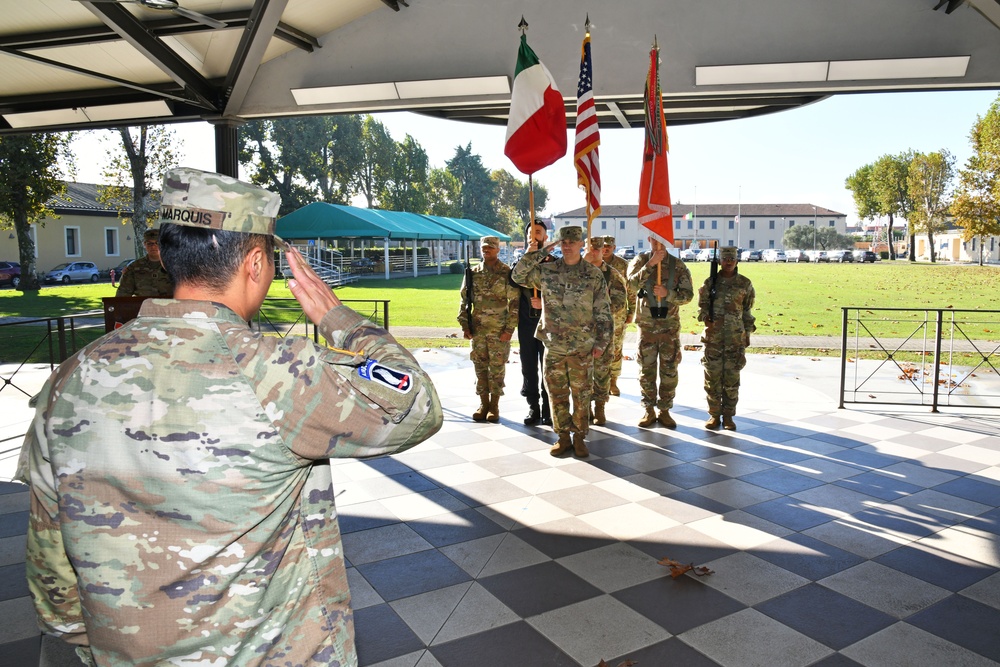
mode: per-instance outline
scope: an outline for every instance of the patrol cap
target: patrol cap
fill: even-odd
[[[594,236],[589,239],[588,243],[591,248],[603,248],[605,244],[604,237],[602,236]]]
[[[616,246],[616,238],[612,235],[607,235],[602,237],[604,241],[604,246]]]
[[[580,226],[566,226],[557,230],[554,241],[559,242],[566,241],[577,242],[583,240],[583,228]]]
[[[143,240],[146,241],[159,241],[159,228],[151,228],[144,231]]]
[[[500,239],[496,236],[483,236],[480,241],[480,245],[484,247],[490,247],[499,249],[500,245]]]
[[[284,242],[274,234],[276,217],[280,206],[280,196],[265,189],[224,175],[187,168],[177,168],[168,171],[164,177],[159,220],[159,224],[168,223],[186,226],[275,236],[276,241]]]
[[[729,259],[734,260],[738,260],[738,249],[733,246],[727,246],[719,249],[719,254],[720,260],[724,260]]]

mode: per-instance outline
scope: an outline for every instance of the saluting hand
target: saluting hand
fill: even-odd
[[[335,294],[330,287],[323,282],[297,249],[291,247],[284,252],[294,277],[288,281],[289,288],[293,295],[300,304],[308,318],[317,324],[329,310],[342,304]]]

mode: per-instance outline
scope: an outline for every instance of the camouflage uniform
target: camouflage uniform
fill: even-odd
[[[174,284],[169,275],[159,262],[154,262],[147,256],[143,256],[132,263],[125,269],[116,292],[116,296],[140,296],[160,298],[169,298],[173,297]]]
[[[82,349],[53,372],[36,399],[37,412],[25,439],[18,476],[32,485],[25,572],[42,629],[79,646],[78,653],[88,664],[143,666],[167,664],[265,666],[357,665],[352,612],[328,458],[377,456],[403,450],[432,435],[442,424],[441,406],[430,380],[410,354],[386,332],[344,306],[332,307],[316,326],[331,348],[304,337],[271,337],[250,330],[241,315],[218,303],[149,299],[136,319]],[[251,231],[264,226],[259,213],[247,212]],[[272,228],[278,202],[265,208]],[[180,169],[165,178],[164,201],[168,206],[168,185]],[[239,194],[238,182],[228,178],[223,186]],[[222,230],[239,221],[219,219]],[[203,177],[187,175],[182,185]]]
[[[513,269],[512,278],[516,283],[540,289],[543,301],[543,313],[535,336],[545,343],[544,380],[551,406],[554,431],[560,434],[577,433],[584,437],[589,431],[589,412],[593,383],[593,348],[605,349],[613,336],[613,325],[607,288],[600,270],[584,261],[569,266],[563,259],[548,263],[542,263],[547,253],[539,250],[526,253]],[[570,410],[571,394],[573,402],[572,417]]]
[[[756,296],[750,280],[738,272],[727,278],[720,274],[716,278],[716,294],[711,312],[716,326],[710,335],[707,328],[703,334],[704,351],[702,362],[704,367],[705,387],[710,415],[729,417],[734,416],[739,393],[740,372],[746,363],[745,350],[750,333],[755,331],[755,319],[751,311]],[[709,306],[712,287],[710,277],[699,290],[699,321],[706,322],[709,318]]]
[[[614,381],[621,375],[624,337],[628,322],[635,320],[637,298],[635,286],[627,279],[629,262],[620,256],[613,255],[607,262],[620,273],[625,280],[627,291],[627,309],[625,315],[621,318],[615,315],[615,326],[613,346],[614,355],[611,366],[611,376]]]
[[[627,288],[624,276],[620,273],[607,262],[602,262],[600,269],[607,285],[614,328],[617,331],[619,321],[624,323],[627,311]],[[598,403],[606,403],[609,398],[610,383],[613,372],[614,342],[614,334],[604,353],[594,360],[594,379],[593,400]],[[620,368],[620,356],[618,360]]]
[[[661,262],[659,272],[662,283],[668,290],[668,296],[660,303],[667,308],[666,318],[653,318],[651,308],[657,306],[657,300],[653,293],[653,288],[657,281],[657,266],[647,266],[652,253],[646,251],[636,256],[629,265],[628,280],[638,292],[643,292],[644,296],[638,299],[637,322],[639,328],[638,361],[641,367],[639,381],[642,398],[640,403],[648,410],[657,408],[662,412],[672,408],[678,382],[677,368],[681,359],[679,306],[689,303],[694,296],[691,275],[684,263],[669,253]],[[659,375],[659,386],[657,390],[657,375]]]
[[[512,336],[518,322],[519,296],[517,287],[509,282],[511,269],[499,260],[492,270],[485,262],[471,268],[463,282],[461,290],[461,304],[457,320],[464,331],[472,331],[472,341],[470,357],[474,365],[476,377],[476,393],[481,396],[486,395],[499,397],[503,394],[506,364],[510,354],[510,341],[501,341],[502,333]],[[472,324],[471,328],[466,307],[467,295],[467,280],[470,273],[473,281]]]

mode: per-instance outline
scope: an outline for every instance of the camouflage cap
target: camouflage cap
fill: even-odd
[[[616,238],[612,235],[607,235],[602,237],[604,241],[604,246],[616,246]]]
[[[604,237],[602,236],[597,236],[589,238],[588,243],[589,247],[594,248],[603,248],[605,244]]]
[[[738,249],[733,246],[727,246],[719,249],[719,254],[720,260],[724,260],[728,259],[737,260],[739,259],[738,254]]]
[[[151,228],[144,231],[143,240],[146,241],[158,241],[160,232],[159,228]]]
[[[583,240],[583,228],[580,226],[567,226],[561,228],[556,231],[555,240],[557,242],[567,241],[578,242]]]
[[[275,236],[275,222],[280,204],[280,196],[267,190],[224,175],[187,168],[176,168],[167,172],[164,177],[159,222],[196,227]]]
[[[500,239],[496,236],[485,236],[481,238],[480,243],[481,246],[485,247],[500,248]]]

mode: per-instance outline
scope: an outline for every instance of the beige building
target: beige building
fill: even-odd
[[[962,239],[963,229],[955,226],[948,229],[934,234],[935,256],[936,261],[979,264],[981,251],[984,263],[1000,263],[1000,238],[994,236],[976,237],[968,241]],[[930,261],[930,244],[926,234],[918,234],[914,236],[915,248],[915,260],[920,261]]]
[[[36,269],[39,275],[62,263],[74,261],[88,261],[94,263],[103,274],[124,260],[135,258],[135,246],[131,223],[120,219],[117,211],[97,201],[97,184],[67,183],[66,194],[48,203],[58,217],[45,219],[42,223],[31,225],[31,234],[35,243]],[[0,232],[0,260],[20,262],[20,258],[16,235],[11,227]]]

